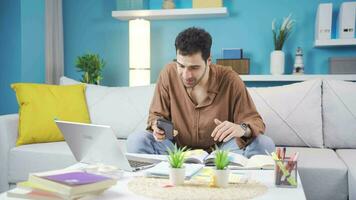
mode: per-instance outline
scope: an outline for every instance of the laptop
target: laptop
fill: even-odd
[[[102,163],[102,164],[115,166],[123,170],[132,172],[151,167],[155,164],[151,162],[145,162],[137,160],[129,160],[121,150],[119,142],[115,136],[114,132],[110,126],[98,125],[65,121],[55,120],[55,122],[58,127],[63,135],[65,140],[70,148],[76,160],[81,163],[90,164],[95,164]]]

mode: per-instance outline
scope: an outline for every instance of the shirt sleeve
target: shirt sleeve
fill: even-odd
[[[146,130],[152,131],[152,126],[155,121],[156,120],[161,117],[162,117],[169,120],[170,118],[170,97],[169,92],[165,79],[168,79],[168,73],[166,73],[166,70],[162,70],[157,81],[155,88],[153,97],[150,105],[148,118]]]
[[[234,107],[234,123],[235,123],[239,124],[244,123],[248,124],[250,129],[251,129],[251,135],[253,138],[258,136],[259,134],[263,134],[265,130],[265,125],[262,118],[257,111],[254,103],[248,92],[248,91],[244,83],[238,75],[237,74],[237,78],[235,86],[236,88],[236,98]],[[244,139],[249,139],[247,138],[241,138]]]

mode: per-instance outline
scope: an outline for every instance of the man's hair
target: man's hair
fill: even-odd
[[[196,53],[201,52],[203,60],[206,62],[210,55],[210,51],[212,43],[212,39],[210,34],[203,29],[194,27],[189,27],[191,28],[186,29],[178,34],[175,41],[175,45],[176,51],[179,50],[179,53],[184,56],[187,55],[191,55]]]

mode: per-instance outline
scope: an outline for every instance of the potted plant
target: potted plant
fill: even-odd
[[[282,50],[284,44],[290,35],[295,22],[295,21],[291,19],[291,14],[286,18],[284,18],[283,22],[281,25],[277,25],[275,20],[272,21],[272,29],[274,45],[274,50],[275,51],[271,52],[270,59],[270,70],[271,74],[275,75],[284,74],[284,70],[285,56],[284,52]]]
[[[85,54],[85,55],[77,57],[76,62],[76,67],[78,71],[83,72],[81,82],[86,83],[99,85],[103,77],[102,76],[102,70],[105,65],[105,63],[102,58],[101,60],[98,54]]]
[[[170,165],[169,178],[171,184],[174,185],[181,185],[184,183],[185,175],[185,170],[184,166],[185,156],[186,147],[180,148],[179,149],[175,143],[174,149],[172,150],[168,148],[167,149],[169,155],[168,156],[168,160]]]
[[[229,163],[229,156],[228,158],[229,151],[227,150],[222,150],[217,147],[216,148],[215,153],[215,157],[214,161],[215,165],[215,178],[214,176],[215,182],[215,186],[220,187],[226,187],[228,186],[229,176],[229,171],[227,168],[227,167]]]

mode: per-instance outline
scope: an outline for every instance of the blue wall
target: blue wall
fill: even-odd
[[[328,58],[332,56],[356,56],[356,47],[313,48],[314,24],[317,5],[323,2],[333,2],[335,11],[338,11],[341,0],[325,1],[295,0],[270,0],[266,1],[256,0],[225,0],[225,5],[230,13],[230,17],[220,18],[213,18],[194,20],[171,20],[151,21],[151,52],[152,82],[155,82],[159,72],[165,64],[175,58],[174,40],[177,34],[184,29],[191,26],[201,27],[210,32],[213,37],[212,55],[214,59],[221,57],[221,48],[244,48],[244,56],[251,59],[251,74],[269,74],[269,56],[273,48],[271,28],[271,23],[274,18],[281,19],[291,13],[296,21],[296,26],[294,31],[284,48],[286,55],[286,73],[291,73],[294,60],[294,54],[297,47],[301,46],[304,51],[305,73],[310,74],[328,74]],[[64,0],[64,9],[65,57],[66,75],[79,80],[80,76],[75,70],[74,65],[75,57],[86,52],[97,52],[106,60],[107,64],[104,74],[104,85],[128,85],[128,22],[116,20],[111,17],[111,11],[116,9],[115,0],[98,1],[94,0],[82,0],[78,1]],[[150,0],[150,8],[160,8],[162,0]],[[183,7],[189,6],[186,0],[176,0],[177,4]]]
[[[17,104],[15,96],[10,87],[10,84],[21,80],[21,24],[21,9],[19,0],[1,0],[0,11],[0,76],[0,96],[1,100],[0,107],[0,114],[10,113],[15,112],[15,108],[17,107]]]
[[[189,20],[173,20],[151,21],[151,61],[152,71],[151,79],[154,83],[162,67],[175,57],[174,40],[177,34],[184,29],[193,26],[203,27],[213,35],[212,59],[221,58],[221,48],[243,48],[245,57],[251,58],[251,74],[269,74],[269,55],[273,49],[271,29],[271,23],[274,18],[280,19],[292,13],[297,23],[293,34],[284,47],[286,55],[286,72],[291,74],[295,49],[300,45],[304,51],[305,72],[309,74],[328,74],[328,58],[332,56],[356,56],[356,47],[313,48],[315,14],[318,4],[324,2],[333,2],[336,13],[342,0],[325,1],[297,0],[225,0],[225,5],[230,13],[230,17]],[[106,62],[106,66],[103,72],[104,77],[103,84],[111,86],[121,86],[128,85],[128,22],[117,20],[111,17],[111,11],[116,9],[116,0],[106,0],[102,1],[94,0],[63,0],[64,43],[65,75],[79,80],[81,75],[75,70],[75,57],[89,52],[98,53]],[[0,0],[0,59],[2,63],[0,77],[0,93],[2,101],[0,105],[0,114],[17,112],[17,108],[15,96],[9,85],[14,82],[44,82],[45,72],[44,30],[45,0]],[[177,6],[185,8],[190,6],[191,2],[187,0],[176,0]],[[162,0],[150,0],[150,8],[160,8]]]
[[[21,0],[21,46],[22,56],[21,63],[22,61],[21,74],[21,82],[30,82],[41,83],[45,82],[45,0]]]
[[[10,84],[17,82],[30,82],[43,83],[45,76],[45,57],[44,52],[45,38],[44,33],[45,23],[44,18],[45,12],[45,0],[0,0],[0,59],[1,63],[0,68],[0,96],[1,100],[0,109],[0,115],[17,112],[18,108],[15,94],[10,87]]]
[[[63,0],[63,19],[64,41],[65,75],[80,80],[82,76],[75,70],[75,58],[86,53],[97,53],[107,62],[103,74],[104,78],[103,83],[105,85],[127,85],[128,81],[128,26],[127,22],[121,22],[111,17],[111,12],[116,6],[116,0],[106,0],[102,1],[94,0]]]

